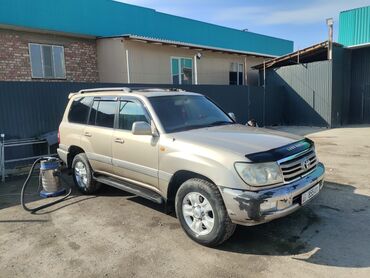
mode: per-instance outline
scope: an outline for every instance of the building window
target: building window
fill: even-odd
[[[180,58],[174,57],[176,58],[171,58],[171,65],[172,83],[175,84],[192,84],[193,74],[193,60],[190,58]]]
[[[49,45],[30,43],[29,45],[30,63],[31,61],[32,78],[41,78],[60,79],[64,79],[66,76],[65,71],[64,50],[63,46]]]
[[[235,62],[231,63],[229,75],[229,84],[232,85],[243,85],[244,75],[244,67],[242,63],[233,63]]]

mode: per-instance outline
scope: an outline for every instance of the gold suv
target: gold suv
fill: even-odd
[[[317,159],[313,142],[306,138],[270,130],[237,124],[232,113],[228,114],[205,96],[179,90],[153,89],[103,88],[86,90],[71,94],[59,131],[60,142],[58,152],[60,157],[72,171],[75,184],[82,193],[91,194],[97,191],[101,183],[118,188],[159,203],[165,203],[168,208],[174,207],[181,226],[190,238],[203,245],[214,246],[222,243],[233,234],[236,224],[253,225],[264,223],[289,214],[306,204],[319,193],[323,185],[324,167]]]

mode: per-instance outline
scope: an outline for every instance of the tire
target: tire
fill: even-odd
[[[213,184],[205,180],[194,178],[186,181],[181,185],[176,195],[175,205],[177,217],[183,229],[190,238],[201,245],[211,247],[219,245],[231,237],[235,230],[236,225],[232,223],[224,205],[222,197],[217,187]]]
[[[72,163],[72,167],[73,179],[76,186],[80,192],[87,195],[96,193],[99,189],[100,187],[100,183],[96,182],[93,178],[92,174],[93,174],[92,170],[85,153],[80,153],[75,156]]]

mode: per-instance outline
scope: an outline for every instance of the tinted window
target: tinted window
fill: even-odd
[[[106,101],[101,100],[99,103],[98,108],[96,114],[96,120],[95,122],[97,126],[113,128],[114,124],[114,117],[117,103],[113,101]]]
[[[149,122],[146,113],[142,105],[138,103],[134,102],[121,102],[120,104],[119,117],[119,128],[122,129],[127,130],[131,130],[134,122],[142,121],[150,123]]]
[[[90,125],[96,125],[96,117],[99,104],[99,100],[95,100],[93,103],[92,107],[91,108],[90,115],[88,123]]]
[[[153,97],[149,99],[166,132],[168,133],[187,130],[197,128],[210,127],[220,125],[233,124],[233,121],[219,108],[213,103],[203,96],[185,95],[185,96],[178,95],[174,96]]]
[[[82,124],[86,124],[89,111],[92,100],[92,97],[83,97],[81,98],[75,99],[71,105],[71,106],[68,118],[69,122]]]

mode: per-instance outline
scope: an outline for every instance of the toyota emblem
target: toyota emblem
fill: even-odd
[[[309,168],[310,164],[310,160],[308,159],[302,162],[302,167],[305,171],[306,170]]]

